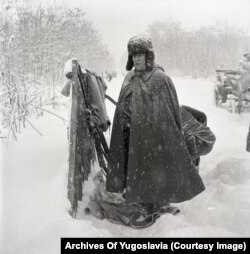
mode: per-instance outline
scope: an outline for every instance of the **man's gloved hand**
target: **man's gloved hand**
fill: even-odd
[[[107,131],[111,124],[110,120],[107,120],[106,123],[104,123],[100,124],[100,119],[98,107],[94,106],[96,105],[91,104],[90,109],[83,109],[84,119],[87,123],[88,127],[92,130],[97,126],[104,132]]]
[[[91,105],[90,109],[84,109],[83,111],[84,117],[85,122],[86,120],[88,127],[91,129],[89,130],[93,130],[95,126],[97,126],[100,120],[100,118],[98,112],[98,108],[96,106],[92,105]]]

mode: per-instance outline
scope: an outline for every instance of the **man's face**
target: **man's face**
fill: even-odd
[[[133,54],[132,58],[135,68],[138,71],[142,71],[146,69],[145,54],[139,53],[134,55]]]

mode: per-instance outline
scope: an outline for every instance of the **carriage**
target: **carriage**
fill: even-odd
[[[216,72],[216,82],[213,93],[214,98],[214,102],[216,106],[221,106],[224,104],[229,106],[231,112],[236,112],[241,113],[244,109],[250,105],[250,73],[241,71],[231,70],[227,70],[218,69]]]

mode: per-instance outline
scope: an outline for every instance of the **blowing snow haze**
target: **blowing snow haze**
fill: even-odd
[[[103,37],[103,40],[109,45],[109,49],[117,61],[126,50],[127,41],[132,36],[138,33],[142,33],[146,32],[149,25],[156,21],[165,21],[169,19],[181,22],[181,25],[188,29],[196,29],[202,26],[206,26],[218,22],[225,22],[232,26],[248,31],[250,24],[250,18],[249,13],[250,5],[250,1],[246,0],[236,1],[238,0],[205,0],[201,1],[197,0],[121,0],[108,0],[104,1],[100,0],[65,0],[65,3],[71,6],[77,6],[86,10],[86,14],[92,21]]]

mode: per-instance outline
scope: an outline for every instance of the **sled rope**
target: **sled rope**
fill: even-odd
[[[105,94],[105,97],[111,102],[120,110],[127,116],[130,118],[131,118],[130,114],[121,107],[114,99],[109,96],[110,95]]]

